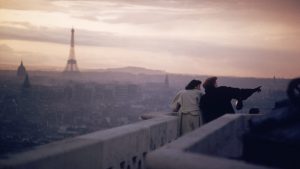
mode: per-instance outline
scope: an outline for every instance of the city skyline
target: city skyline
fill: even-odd
[[[24,2],[0,0],[0,66],[7,65],[18,65],[22,59],[27,68],[32,67],[46,68],[53,67],[63,70],[69,51],[69,31],[73,26],[76,31],[76,57],[81,70],[113,68],[132,66],[165,71],[173,73],[215,75],[222,76],[259,77],[280,77],[291,78],[299,76],[300,51],[299,47],[300,43],[299,18],[300,3],[295,0],[282,1],[278,0],[271,1],[215,0],[211,1],[193,0],[182,1],[178,0],[136,1],[119,0],[87,1],[31,0]]]

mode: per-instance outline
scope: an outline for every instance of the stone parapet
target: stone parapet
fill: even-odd
[[[176,139],[177,137],[177,117],[172,116],[162,115],[164,113],[158,113],[159,115],[154,115],[143,121],[127,125],[88,134],[36,147],[31,150],[21,153],[9,155],[7,159],[0,159],[0,168],[3,169],[143,169],[145,157],[147,153],[164,145]]]
[[[257,117],[258,115],[227,114],[199,128],[192,132],[188,133],[167,145],[148,154],[146,160],[146,165],[147,169],[219,169],[267,169],[267,167],[251,164],[238,160],[242,156],[243,150],[242,134],[249,130],[248,123],[248,119]]]

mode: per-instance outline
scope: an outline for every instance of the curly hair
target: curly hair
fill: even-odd
[[[203,82],[199,81],[201,80],[196,80],[194,79],[190,81],[185,88],[186,90],[190,90],[194,89]]]
[[[210,88],[214,88],[216,84],[217,78],[216,76],[212,77],[207,78],[203,84],[203,87],[206,89]]]

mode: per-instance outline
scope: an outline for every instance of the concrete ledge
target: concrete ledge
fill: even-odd
[[[7,159],[0,159],[0,168],[3,169],[99,169],[140,168],[144,168],[144,160],[147,153],[177,138],[177,117],[167,116],[156,116],[155,118],[128,125],[101,131],[92,133],[69,139],[64,140],[41,146],[36,147],[29,151],[17,154],[10,155]]]
[[[231,158],[237,158],[241,156],[243,151],[242,134],[248,130],[248,119],[257,117],[258,115],[227,114],[203,126],[196,130],[181,137],[169,144],[148,154],[147,159],[147,169],[177,169],[181,168],[190,169],[231,169],[235,168],[256,169],[266,169],[267,167],[246,163],[242,161],[234,160]]]
[[[146,161],[146,165],[147,169],[268,169],[265,167],[258,166],[250,164],[249,164],[239,161],[217,157],[210,156],[202,154],[196,154],[182,151],[174,149],[163,149],[165,150],[160,150],[152,152],[148,155]]]

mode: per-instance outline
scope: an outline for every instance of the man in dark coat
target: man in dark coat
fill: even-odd
[[[203,114],[204,123],[210,122],[211,121],[227,113],[235,113],[234,109],[231,103],[231,100],[234,99],[238,100],[239,103],[242,103],[242,100],[244,100],[251,96],[253,93],[262,91],[261,90],[261,86],[258,87],[253,89],[242,89],[230,87],[223,86],[217,87],[217,77],[209,77],[203,84],[204,89],[205,87],[205,95],[203,95],[200,101],[200,107]]]

